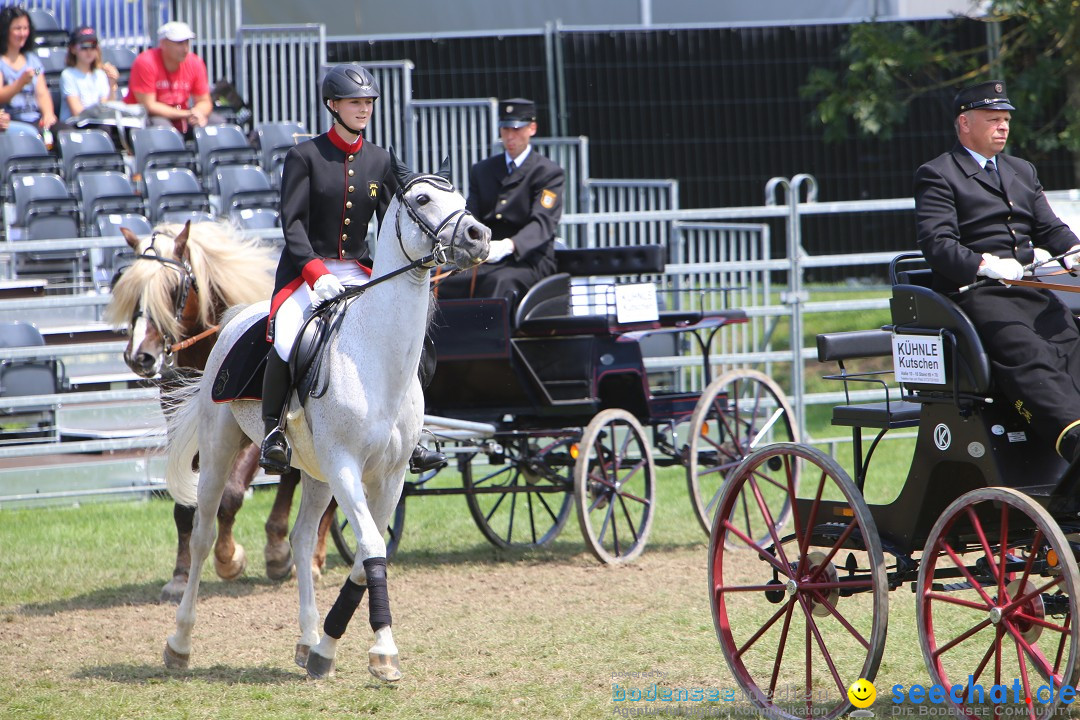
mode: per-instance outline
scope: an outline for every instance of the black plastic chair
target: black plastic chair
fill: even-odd
[[[291,122],[267,122],[259,125],[256,130],[256,134],[258,141],[261,165],[272,177],[275,169],[279,169],[284,162],[285,156],[290,148],[310,137],[310,133],[301,123]]]
[[[245,135],[238,125],[230,124],[219,124],[193,128],[194,141],[198,152],[201,171],[208,192],[217,193],[216,172],[218,167],[232,165],[255,165],[258,161],[257,151],[249,144]]]
[[[33,215],[63,214],[73,217],[77,216],[79,208],[76,198],[72,196],[67,186],[59,175],[52,173],[36,173],[17,176],[13,182],[15,203],[14,226],[25,227]],[[77,232],[70,237],[78,236]]]
[[[0,134],[0,180],[2,184],[4,200],[11,200],[11,182],[17,175],[33,173],[56,173],[60,170],[57,158],[49,153],[41,137],[35,134],[9,133]]]
[[[84,225],[84,234],[92,234],[97,227],[98,218],[105,214],[128,213],[144,214],[144,200],[136,194],[134,185],[125,173],[113,171],[86,170],[79,173],[76,179],[76,193],[81,202]]]
[[[270,179],[262,169],[255,165],[226,165],[215,169],[217,187],[220,198],[220,214],[224,216],[231,215],[233,211],[246,208],[276,208],[279,203],[279,195],[271,186]]]
[[[280,227],[280,213],[276,208],[258,207],[256,208],[241,208],[232,210],[228,214],[228,219],[241,230],[266,230]]]
[[[3,418],[4,429],[0,431],[0,438],[6,441],[48,440],[57,439],[59,435],[56,423],[57,405],[45,403],[39,406],[20,407],[16,408],[4,405],[3,397],[12,397],[57,394],[66,388],[66,375],[63,364],[56,359],[31,358],[0,361],[0,414]],[[6,348],[21,347],[45,347],[45,341],[36,327],[26,322],[1,322],[0,327],[0,347]]]
[[[110,135],[106,131],[97,129],[88,129],[84,130],[64,130],[59,133],[59,144],[64,176],[74,189],[78,174],[85,170],[110,170],[123,173],[126,169],[122,155],[117,150]]]
[[[150,219],[155,223],[161,222],[166,213],[173,211],[202,212],[210,212],[209,198],[193,172],[188,168],[153,169],[146,173],[143,178],[147,191],[147,208]]]
[[[27,10],[35,32],[35,42],[38,47],[58,47],[66,49],[70,35],[69,31],[62,28],[51,12],[42,8],[32,8]]]
[[[135,160],[134,171],[136,175],[144,177],[150,171],[157,168],[188,168],[194,170],[197,166],[196,154],[186,147],[183,138],[177,130],[171,126],[167,127],[154,126],[132,131],[132,142]]]

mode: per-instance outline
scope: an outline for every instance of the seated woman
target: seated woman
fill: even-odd
[[[0,80],[0,104],[10,115],[12,120],[33,124],[43,130],[51,129],[57,122],[51,95],[46,85],[43,73],[44,68],[39,58],[31,52],[33,45],[33,29],[28,12],[21,7],[9,6],[0,11]]]
[[[93,28],[84,26],[75,30],[70,37],[66,61],[67,67],[62,71],[60,84],[61,96],[60,120],[65,123],[88,108],[104,101],[117,99],[119,74],[116,68],[110,64],[102,62],[97,35]]]

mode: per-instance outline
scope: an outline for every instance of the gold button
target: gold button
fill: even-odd
[[[348,171],[348,175],[351,176],[352,176],[355,174],[353,169],[349,169]]]
[[[340,238],[344,241],[348,239],[348,238],[347,234],[342,234]]]
[[[347,217],[347,218],[344,219],[344,224],[347,225],[351,224],[351,219]]]
[[[502,214],[500,213],[501,214],[496,214],[496,219],[502,219]]]
[[[347,209],[351,209],[353,205],[351,201],[347,201],[345,205],[345,206]]]
[[[355,187],[351,185],[349,187],[348,185],[347,191],[350,193],[355,191]]]
[[[350,154],[347,159],[348,159],[350,162],[354,160],[354,155]]]

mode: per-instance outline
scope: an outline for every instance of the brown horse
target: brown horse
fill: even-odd
[[[123,359],[139,377],[157,380],[163,411],[168,412],[171,388],[195,370],[201,371],[216,340],[217,321],[228,307],[268,299],[272,291],[276,254],[272,249],[240,238],[230,226],[221,222],[157,226],[150,238],[141,239],[125,228],[121,230],[136,257],[113,283],[112,299],[105,311],[105,320],[128,331],[129,339]],[[231,580],[243,573],[247,561],[244,548],[233,540],[232,527],[245,493],[258,469],[258,448],[250,443],[236,459],[217,513],[219,529],[214,550],[215,570],[222,579]],[[265,526],[267,541],[264,551],[267,576],[277,581],[289,577],[294,563],[287,537],[290,508],[300,474],[294,470],[280,479],[274,504]],[[188,581],[191,561],[189,542],[193,527],[194,509],[176,504],[173,509],[178,538],[176,562],[172,579],[162,588],[162,601],[179,602]],[[320,524],[313,569],[318,575],[325,563],[327,534],[336,506],[332,501]]]

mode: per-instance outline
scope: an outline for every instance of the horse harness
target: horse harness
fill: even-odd
[[[199,293],[198,283],[190,264],[185,260],[181,261],[159,255],[154,245],[158,233],[154,232],[147,247],[142,253],[135,256],[136,261],[141,259],[154,261],[176,270],[180,275],[182,282],[174,304],[174,319],[180,324],[190,292]],[[171,369],[175,363],[175,353],[184,350],[219,330],[219,325],[214,325],[199,333],[183,340],[175,341],[162,330],[158,328],[165,342],[164,364]],[[135,310],[130,321],[131,326],[145,314],[140,304]],[[127,268],[118,270],[117,277]]]

